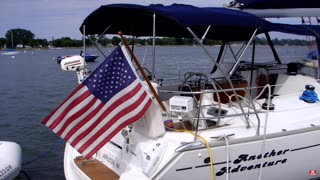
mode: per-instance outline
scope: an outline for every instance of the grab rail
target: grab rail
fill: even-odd
[[[222,118],[227,118],[232,117],[243,116],[256,115],[258,123],[256,135],[260,135],[260,128],[261,124],[259,116],[260,113],[266,113],[266,111],[261,111],[256,109],[255,106],[254,102],[263,92],[267,90],[270,85],[265,85],[262,90],[260,94],[256,97],[252,98],[250,94],[246,93],[246,97],[241,96],[237,94],[228,95],[229,97],[229,107],[231,107],[230,103],[232,102],[231,99],[232,96],[237,96],[244,101],[243,102],[247,103],[247,104],[248,108],[253,109],[253,111],[241,112],[237,113],[220,115],[207,117],[202,117],[200,116],[201,112],[202,109],[209,106],[213,106],[213,104],[211,105],[206,104],[202,104],[202,98],[204,94],[209,93],[216,93],[223,92],[227,94],[227,92],[238,91],[244,91],[248,92],[250,88],[251,89],[260,88],[262,87],[248,87],[229,89],[208,90],[204,91],[192,92],[174,91],[170,90],[159,90],[159,93],[166,93],[190,95],[199,95],[199,93],[201,98],[200,98],[196,105],[197,109],[197,112],[194,117],[185,117],[194,120],[197,124],[194,129],[196,134],[198,133],[199,129],[198,125],[199,121],[207,120],[211,120],[214,121],[218,119],[217,124],[216,123],[215,127],[219,127],[220,125],[219,119]],[[211,102],[216,102],[217,104],[216,100]],[[249,100],[247,102],[244,100]]]

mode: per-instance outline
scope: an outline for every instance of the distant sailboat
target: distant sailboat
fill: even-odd
[[[2,55],[15,55],[20,53],[18,52],[13,49],[9,49],[5,50],[3,53],[2,51]]]
[[[63,49],[60,47],[55,47],[51,45],[49,45],[48,48],[51,49]]]
[[[15,55],[20,53],[14,50],[14,49],[13,34],[11,30],[11,47],[12,45],[11,49],[6,49],[3,53],[2,51],[2,55]]]

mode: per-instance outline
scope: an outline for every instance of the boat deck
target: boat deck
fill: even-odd
[[[76,158],[75,157],[74,161],[78,168],[80,168],[83,172],[87,174],[87,176],[91,178],[93,180],[117,180],[121,177],[115,173],[99,161],[95,159],[93,160],[88,160],[81,156]]]

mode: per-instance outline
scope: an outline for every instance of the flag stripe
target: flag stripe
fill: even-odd
[[[84,100],[77,105],[71,109],[70,109],[60,121],[59,125],[58,125],[52,129],[56,134],[62,127],[63,127],[67,120],[73,116],[73,115],[78,113],[81,109],[81,108],[85,108],[87,104],[94,100],[96,98],[92,95],[89,95],[87,98],[83,99]]]
[[[97,118],[89,122],[93,122],[89,127],[85,127],[81,134],[77,134],[75,139],[74,140],[70,139],[69,142],[70,142],[72,146],[74,146],[79,143],[79,141],[84,139],[86,136],[87,138],[90,133],[92,134],[95,132],[94,129],[97,129],[98,125],[108,116],[110,116],[110,112],[111,113],[116,109],[123,104],[125,104],[128,100],[129,99],[136,95],[140,89],[142,89],[141,83],[136,86],[136,88],[129,92],[125,95],[121,96],[120,99],[119,99],[113,103]]]
[[[96,108],[88,114],[88,115],[78,122],[75,119],[74,123],[70,124],[68,128],[67,127],[63,133],[62,133],[61,137],[68,141],[71,136],[77,131],[84,126],[84,124],[88,122],[90,119],[94,118],[97,114],[104,106],[103,102],[102,104],[96,97],[97,101],[97,106],[95,106]]]
[[[86,115],[90,113],[91,112],[95,110],[95,106],[93,105],[99,100],[96,98],[92,98],[90,102],[83,106],[83,108],[82,108],[71,116],[64,121],[64,123],[60,123],[60,127],[58,126],[56,127],[60,129],[58,130],[56,130],[58,135],[62,137],[62,134],[65,130],[71,123],[76,122],[78,118],[80,118],[80,120],[83,115],[88,116]]]
[[[133,104],[129,106],[124,109],[111,119],[107,121],[104,121],[107,123],[100,127],[99,129],[90,139],[86,140],[86,144],[85,142],[80,148],[79,146],[79,152],[83,152],[87,147],[100,137],[101,137],[104,132],[109,129],[111,131],[112,131],[111,128],[113,128],[116,121],[117,122],[122,116],[123,118],[123,114],[127,115],[128,114],[132,111],[136,109],[143,101],[147,94],[144,92],[143,91],[143,95],[138,98],[140,99],[137,99],[136,103]],[[88,138],[86,136],[86,138],[84,140]],[[78,145],[77,146],[78,148]]]
[[[89,152],[83,154],[86,154],[85,158],[89,158],[91,157],[101,148],[118,132],[123,128],[139,119],[145,112],[150,106],[152,102],[153,101],[149,98],[146,104],[144,105],[142,110],[136,115],[130,119],[124,122],[118,126],[105,138],[104,138],[102,142],[95,146],[93,146],[93,149]]]
[[[105,105],[93,118],[89,119],[88,118],[86,123],[82,125],[81,129],[73,134],[70,134],[70,136],[67,136],[66,139],[70,144],[74,141],[74,139],[80,136],[82,132],[86,131],[85,133],[87,134],[92,131],[93,127],[94,129],[100,121],[104,118],[100,118],[107,116],[103,114],[105,114],[111,112],[116,108],[119,109],[116,105],[120,106],[121,104],[125,104],[124,102],[132,96],[134,96],[137,92],[139,89],[140,88],[134,89],[132,88],[136,86],[141,87],[141,85],[139,82],[135,81],[134,82],[130,84],[127,88],[128,89],[129,93],[128,94],[130,95],[127,95],[123,92],[119,92],[115,97],[109,100]],[[79,137],[80,141],[85,135],[82,135],[82,137],[81,138]],[[94,124],[96,120],[97,121],[96,124]],[[126,93],[127,91],[127,90],[125,91]],[[87,128],[87,132],[86,130]]]
[[[122,110],[126,108],[132,104],[136,103],[140,95],[141,97],[141,92],[138,92],[133,94],[135,95],[130,98],[127,98],[126,102],[121,105],[117,108],[113,109],[107,113],[102,114],[100,118],[98,123],[94,124],[94,125],[91,130],[86,132],[86,133],[81,140],[81,142],[74,144],[76,148],[79,148],[93,136],[103,127],[115,116],[119,114]],[[112,128],[112,126],[109,127]]]
[[[49,126],[52,122],[53,120],[54,122],[54,119],[51,119],[55,112],[56,114],[59,109],[63,109],[62,107],[64,106],[67,101],[69,101],[70,98],[76,93],[81,90],[81,87],[82,89],[85,85],[84,84],[80,84],[62,103],[53,111],[41,122],[47,126]],[[51,122],[49,122],[50,118]]]
[[[49,126],[49,128],[54,129],[55,129],[57,125],[59,125],[66,115],[67,116],[69,114],[73,113],[72,112],[71,110],[76,106],[83,102],[87,97],[91,95],[91,93],[87,91],[85,92],[71,102],[60,114],[56,117],[54,122]]]

